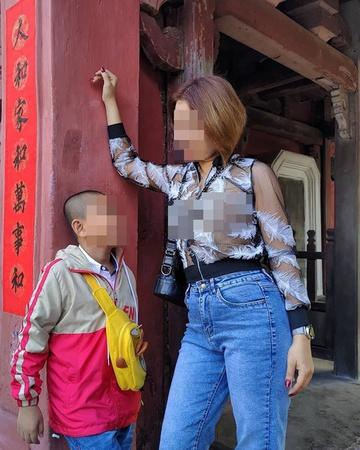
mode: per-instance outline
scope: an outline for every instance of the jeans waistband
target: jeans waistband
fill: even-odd
[[[196,264],[186,268],[185,273],[187,283],[193,283],[198,281],[205,280],[229,274],[229,273],[245,271],[258,270],[262,268],[261,264],[259,260],[245,260],[229,258],[225,258],[227,259],[220,260],[213,263],[207,264],[199,261],[199,268],[197,264]]]

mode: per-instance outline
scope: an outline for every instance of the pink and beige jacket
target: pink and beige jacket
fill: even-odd
[[[37,285],[29,302],[20,333],[18,347],[13,356],[11,368],[12,380],[12,395],[17,401],[19,406],[37,405],[41,389],[40,371],[47,361],[47,382],[49,406],[49,424],[56,433],[72,436],[86,436],[128,426],[136,421],[141,401],[140,392],[120,391],[111,364],[108,360],[105,326],[105,316],[92,295],[88,286],[83,278],[82,273],[91,273],[91,266],[86,257],[77,246],[70,245],[65,249],[58,252],[55,260],[47,264],[43,269]],[[132,320],[137,320],[137,298],[132,293],[136,292],[134,275],[123,261],[117,276],[114,290],[106,279],[96,274],[98,281],[105,287],[117,306],[127,312]]]

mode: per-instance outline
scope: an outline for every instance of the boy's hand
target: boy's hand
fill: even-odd
[[[19,410],[17,422],[17,432],[22,439],[27,443],[31,444],[40,444],[39,437],[43,437],[44,431],[44,423],[43,416],[39,407],[37,406],[31,406],[27,407],[20,407]]]
[[[144,341],[144,333],[142,329],[140,339],[137,345],[135,350],[137,356],[142,356],[145,352],[147,350],[148,346],[149,345],[147,341]]]
[[[143,340],[143,332],[141,329],[141,336],[136,346],[135,351],[136,356],[139,357],[143,355],[147,349],[149,344],[148,343],[148,342]],[[116,366],[119,368],[124,368],[128,367],[128,366],[124,358],[118,358],[116,362]]]
[[[141,340],[138,344],[136,350],[136,355],[138,356],[142,356],[145,352],[147,350],[148,346],[149,345],[147,341],[145,341]]]
[[[97,71],[91,82],[95,83],[102,79],[103,81],[102,99],[105,104],[112,102],[116,100],[116,88],[118,80],[114,74],[108,70],[102,67],[101,70]]]

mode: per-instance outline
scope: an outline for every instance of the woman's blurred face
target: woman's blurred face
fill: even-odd
[[[174,113],[174,148],[178,151],[182,152],[184,161],[203,161],[213,159],[217,154],[213,144],[211,142],[207,137],[204,130],[204,123],[197,110],[192,110],[186,100],[177,100]]]

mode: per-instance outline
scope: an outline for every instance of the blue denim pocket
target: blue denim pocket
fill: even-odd
[[[221,287],[217,286],[216,293],[217,297],[220,301],[228,306],[233,307],[253,307],[265,304],[266,300],[263,291],[258,283],[252,282],[245,282],[243,283],[226,285]]]

